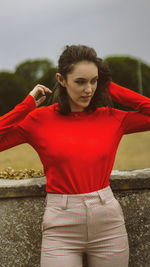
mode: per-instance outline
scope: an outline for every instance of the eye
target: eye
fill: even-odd
[[[97,79],[93,80],[92,79],[91,83],[94,84],[97,82]]]
[[[84,84],[84,81],[76,81],[77,84]]]

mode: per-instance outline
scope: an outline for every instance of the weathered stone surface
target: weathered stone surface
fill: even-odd
[[[117,192],[119,191],[114,192],[114,193],[116,197],[119,201],[122,207],[124,213],[126,225],[127,230],[128,234],[130,249],[130,266],[133,267],[146,267],[150,266],[150,255],[149,251],[150,247],[150,190],[130,190],[132,191]]]
[[[45,196],[46,194],[46,177],[41,177],[43,178],[33,178],[22,180],[3,179],[0,179],[0,198],[8,198],[20,197],[35,196]]]
[[[113,190],[132,190],[141,189],[139,190],[146,189],[150,189],[150,168],[144,168],[146,169],[130,170],[124,170],[120,171],[116,170],[113,170],[110,177],[111,186]]]
[[[25,198],[12,198],[4,199],[4,198],[0,200],[0,249],[0,267],[35,267],[39,266],[40,251],[41,241],[41,224],[44,207],[44,197],[27,197]]]
[[[40,267],[41,234],[41,229],[42,217],[44,212],[44,208],[46,177],[41,178],[36,178],[21,180],[8,180],[0,179],[0,261],[0,267]],[[130,251],[130,267],[150,267],[150,198],[150,169],[141,169],[143,170],[120,171],[112,171],[111,176],[111,186],[116,197],[119,201],[123,210],[129,239]],[[86,262],[86,255],[84,255],[84,266],[88,266]]]

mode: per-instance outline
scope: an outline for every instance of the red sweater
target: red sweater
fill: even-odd
[[[109,179],[113,166],[117,149],[120,141],[123,135],[138,132],[146,131],[150,130],[150,99],[135,92],[111,82],[110,86],[107,90],[114,101],[133,108],[136,111],[123,111],[112,108],[112,113],[110,112],[111,106],[97,108],[95,112],[88,114],[85,112],[72,112],[67,116],[62,115],[53,109],[55,104],[58,108],[58,103],[53,104],[48,106],[36,107],[35,100],[31,95],[27,95],[23,102],[19,104],[12,110],[6,114],[0,117],[0,152],[23,143],[28,143],[36,150],[42,162],[45,175],[47,178],[46,191],[51,193],[72,194],[88,193],[94,191],[104,188],[110,184]]]

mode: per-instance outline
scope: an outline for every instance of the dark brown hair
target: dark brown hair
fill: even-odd
[[[98,76],[97,87],[93,96],[89,104],[84,110],[88,112],[91,110],[93,112],[98,108],[96,107],[108,106],[113,107],[113,103],[106,89],[109,85],[111,81],[111,72],[106,62],[105,62],[100,58],[98,58],[95,50],[94,49],[84,45],[73,45],[69,46],[67,45],[64,50],[62,54],[60,56],[58,62],[58,72],[63,76],[66,81],[67,79],[67,74],[71,73],[74,69],[74,65],[79,62],[84,61],[92,62],[95,63],[98,68]],[[56,83],[54,87],[54,92],[53,97],[51,101],[51,103],[53,103],[57,102],[59,105],[59,110],[57,109],[58,112],[63,115],[68,115],[71,111],[70,105],[69,102],[69,97],[66,88],[62,86],[61,85],[57,80]]]

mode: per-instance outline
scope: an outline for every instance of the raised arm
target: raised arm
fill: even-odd
[[[37,107],[34,99],[30,94],[24,99],[24,101],[20,103],[12,110],[6,114],[0,117],[0,151],[2,151],[17,145],[27,142],[27,137],[25,133],[17,126],[22,120],[24,120],[27,115],[28,114]]]
[[[126,88],[119,85],[113,82],[111,82],[109,87],[107,88],[108,92],[112,99],[114,101],[123,105],[131,107],[136,110],[145,115],[146,115],[150,116],[150,98],[144,96],[138,93]]]
[[[146,131],[150,131],[150,116],[142,114],[140,111],[123,111],[125,116],[124,117],[121,124],[123,130],[123,134],[129,134],[133,133]]]
[[[45,92],[47,92],[51,93],[52,91],[46,87],[42,85],[38,85],[34,87],[34,88],[24,100],[24,101],[20,103],[12,110],[6,114],[0,117],[0,151],[3,151],[17,145],[28,142],[28,137],[27,132],[23,128],[19,126],[19,122],[20,123],[27,118],[26,127],[29,128],[30,126],[30,116],[28,116],[31,111],[32,111],[45,100],[46,96],[45,96]],[[37,100],[35,100],[39,93],[42,93],[44,96],[43,96]]]
[[[5,134],[9,132],[15,125],[24,119],[29,112],[36,108],[36,104],[34,98],[29,94],[24,100],[24,101],[15,106],[15,108],[9,112],[4,115],[0,117],[0,139],[5,136]]]

